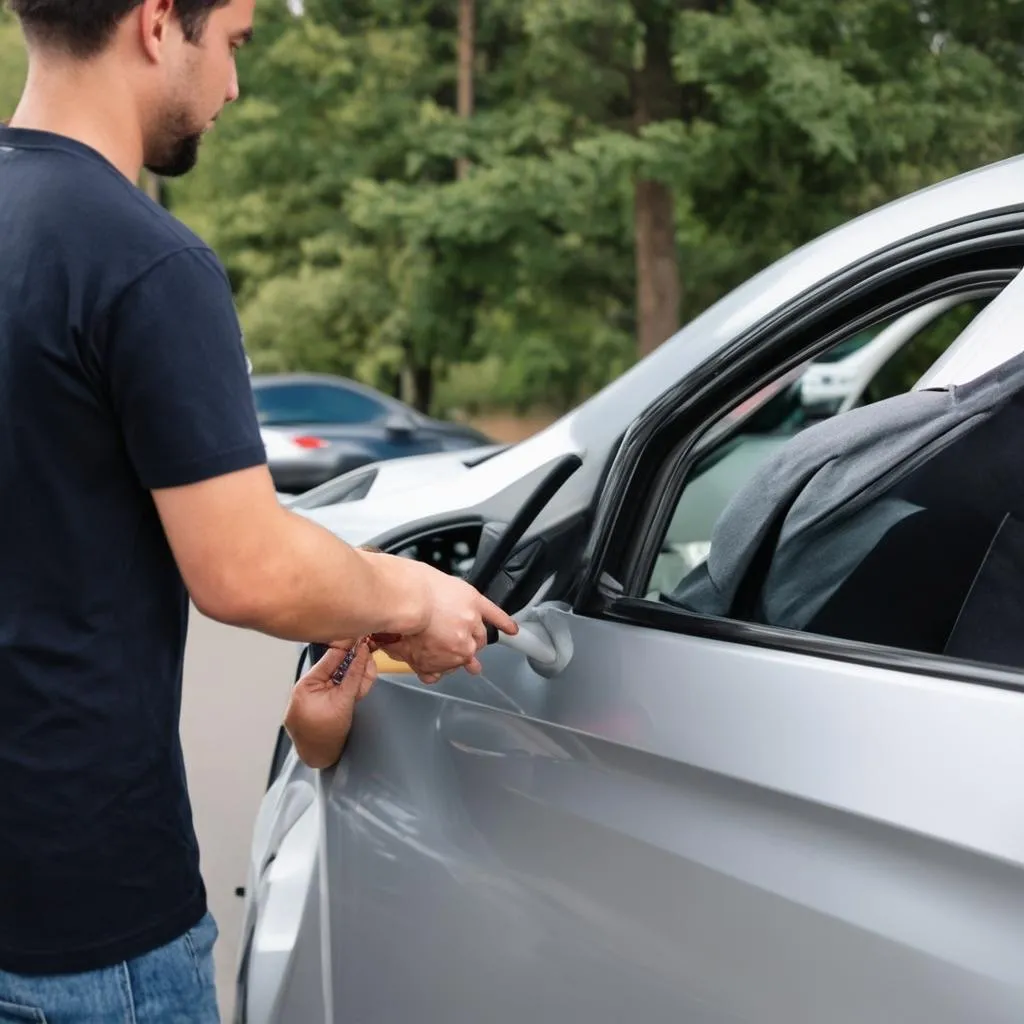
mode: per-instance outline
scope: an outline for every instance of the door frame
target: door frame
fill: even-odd
[[[604,491],[598,498],[594,528],[587,548],[574,605],[575,614],[642,627],[881,668],[1024,693],[1024,673],[989,665],[704,615],[643,599],[643,576],[671,516],[676,499],[707,431],[731,409],[789,370],[859,330],[937,298],[978,287],[999,286],[1001,290],[1024,271],[1024,215],[1017,213],[966,223],[905,242],[827,281],[761,322],[656,401],[628,432],[610,466]]]

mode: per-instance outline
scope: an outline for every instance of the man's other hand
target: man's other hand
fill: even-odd
[[[371,645],[360,643],[354,658],[341,682],[336,684],[332,678],[353,645],[351,640],[334,645],[294,686],[284,721],[285,727],[301,760],[310,767],[320,769],[332,766],[339,760],[351,727],[356,703],[368,694],[377,676],[377,670],[372,655]]]

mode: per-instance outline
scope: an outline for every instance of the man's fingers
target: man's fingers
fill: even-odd
[[[516,635],[519,630],[518,625],[511,616],[486,598],[482,598],[483,604],[481,611],[481,617],[485,623],[492,625],[500,631],[508,635]]]
[[[361,700],[367,696],[376,681],[378,674],[375,662],[371,659],[368,663],[362,676],[357,700]]]
[[[313,665],[306,675],[306,680],[321,682],[328,682],[341,664],[352,645],[352,641],[347,641],[348,647],[336,646],[329,647],[323,657]]]
[[[353,645],[356,641],[352,639],[343,639],[334,641],[329,644],[330,649],[340,650],[343,654],[350,650]]]
[[[362,700],[369,692],[378,677],[378,670],[376,662],[373,657],[369,645],[365,645],[357,660],[360,664],[359,686],[356,700]]]

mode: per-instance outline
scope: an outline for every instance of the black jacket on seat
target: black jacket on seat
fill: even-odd
[[[828,420],[801,433],[764,464],[727,507],[714,527],[709,560],[680,583],[670,600],[693,611],[871,643],[1012,665],[1024,665],[1024,454],[1024,356],[1017,356],[965,386],[902,395]]]

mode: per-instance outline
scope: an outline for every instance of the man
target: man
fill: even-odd
[[[299,752],[321,766],[338,758],[355,702],[373,680],[367,644],[339,686],[329,680],[354,638],[390,634],[389,653],[408,662],[425,683],[461,666],[475,672],[488,623],[514,633],[515,623],[465,583],[408,560],[355,550],[279,505],[267,470],[228,282],[212,251],[134,186],[144,166],[161,175],[181,175],[194,165],[202,136],[238,92],[235,53],[251,36],[254,0],[11,0],[30,50],[24,95],[0,140],[0,1019],[60,1023],[216,1021],[211,949],[217,930],[207,913],[177,734],[188,598],[214,619],[289,639],[335,646],[294,691],[287,722]]]

